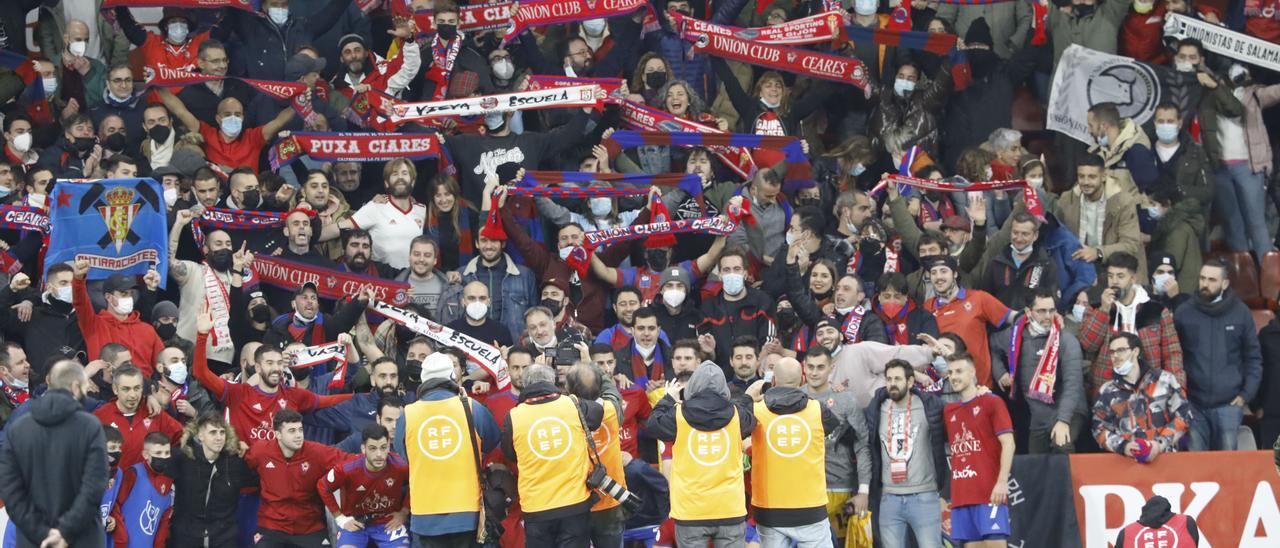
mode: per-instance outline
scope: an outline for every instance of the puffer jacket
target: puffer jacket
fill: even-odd
[[[664,15],[657,18],[662,28],[655,32],[649,32],[645,37],[645,50],[657,52],[670,66],[676,80],[683,80],[710,105],[713,101],[716,87],[711,80],[707,55],[694,52],[694,43],[682,38],[674,29],[670,28]],[[716,3],[715,13],[709,18],[709,22],[720,25],[727,25],[733,22],[746,3],[746,0],[723,0]]]
[[[884,134],[895,131],[902,140],[898,146],[910,143],[920,146],[929,155],[935,157],[939,151],[939,116],[950,96],[952,81],[949,66],[944,66],[931,77],[922,75],[914,90],[904,97],[897,94],[894,89],[895,79],[885,78],[878,91],[878,104],[871,114],[869,128],[873,150],[878,151],[886,145]]]
[[[1182,304],[1174,314],[1174,321],[1184,352],[1184,365],[1188,381],[1186,388],[1187,398],[1201,410],[1226,405],[1239,395],[1247,402],[1253,399],[1259,387],[1262,374],[1261,351],[1250,309],[1228,288],[1218,302],[1206,302],[1198,297]]]

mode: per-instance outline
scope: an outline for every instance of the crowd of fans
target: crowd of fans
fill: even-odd
[[[943,512],[950,511],[952,541],[1001,547],[1010,532],[1006,496],[1013,454],[1109,452],[1148,464],[1171,452],[1270,447],[1280,434],[1280,323],[1274,315],[1280,280],[1270,106],[1280,100],[1276,74],[1162,34],[1167,14],[1181,14],[1280,44],[1275,0],[1204,4],[1183,0],[954,1],[666,0],[614,17],[520,29],[467,30],[477,15],[446,0],[402,2],[429,15],[405,18],[390,0],[260,0],[255,9],[167,7],[155,26],[140,24],[128,0],[10,0],[0,7],[0,49],[32,58],[19,70],[0,69],[4,154],[0,158],[0,201],[46,212],[62,180],[149,177],[163,185],[170,230],[168,275],[91,277],[88,261],[44,265],[41,233],[0,228],[0,249],[18,261],[0,292],[0,493],[11,519],[3,546],[427,546],[838,545],[871,532],[880,546],[941,546]],[[646,143],[623,151],[609,137],[628,127],[622,105],[501,112],[393,127],[390,105],[526,91],[531,77],[622,78],[625,100],[717,131],[800,138],[815,184],[784,185],[787,163],[766,149],[749,151],[760,168],[742,177],[723,148]],[[841,11],[851,27],[955,34],[959,57],[878,41],[838,41],[797,47],[860,60],[871,82],[866,89],[709,56],[675,28],[680,15],[743,28],[776,25],[830,10]],[[1093,103],[1085,120],[1092,143],[1011,128],[1046,102],[1056,63],[1071,43],[1196,75],[1196,102],[1162,101],[1146,124],[1124,117],[1114,102]],[[287,288],[260,283],[253,268],[265,256],[407,284],[407,311],[500,350],[509,380],[479,366],[474,352],[373,312],[372,289],[331,301],[312,283]],[[267,149],[302,131],[432,133],[450,158],[330,163],[306,157],[272,171]],[[647,196],[532,197],[509,190],[534,170],[697,175],[701,188],[653,186]],[[740,221],[729,234],[688,233],[583,250],[589,232],[654,222],[720,217]],[[278,212],[280,227],[258,231],[192,227],[213,210]],[[301,83],[316,116],[303,119],[288,101],[262,93],[243,79]],[[228,77],[174,88],[144,85],[157,67]],[[299,351],[340,342],[346,359],[297,368]],[[890,173],[960,185],[953,193],[878,182]],[[1025,189],[963,191],[963,181],[1026,180]],[[373,116],[351,116],[364,101],[375,102]],[[583,189],[619,187],[603,175]],[[83,408],[102,426],[75,422]]]

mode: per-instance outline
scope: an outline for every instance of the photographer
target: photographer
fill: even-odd
[[[620,419],[622,412],[621,397],[613,381],[591,362],[580,361],[571,368],[566,377],[566,385],[568,393],[582,400],[597,401],[603,405],[603,418],[599,427],[592,431],[592,440],[594,444],[592,473],[588,482],[596,489],[599,500],[591,509],[591,541],[593,546],[604,547],[616,547],[621,545],[625,526],[624,505],[631,515],[640,508],[642,501],[627,490],[620,440]],[[581,345],[583,357],[587,355],[585,345]]]
[[[538,364],[523,373],[525,386],[518,405],[512,409],[502,432],[502,449],[506,460],[519,467],[518,491],[525,522],[526,546],[530,548],[547,547],[587,547],[590,542],[590,522],[588,514],[597,497],[588,486],[590,450],[586,443],[586,432],[600,428],[604,408],[597,402],[563,397],[555,386],[556,374],[552,368]]]

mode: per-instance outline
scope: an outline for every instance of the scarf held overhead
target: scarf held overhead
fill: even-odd
[[[136,8],[151,7],[169,7],[199,9],[217,9],[228,7],[239,9],[251,12],[257,12],[250,0],[102,0],[101,9],[108,9],[118,7],[132,7]]]
[[[514,196],[539,196],[567,198],[632,196],[648,194],[649,185],[672,187],[678,188],[693,196],[700,195],[702,191],[702,177],[696,174],[671,173],[661,174],[631,173],[601,173],[558,171],[526,171],[518,187],[511,189],[510,194]],[[588,184],[600,181],[632,185],[646,185],[637,187],[553,187],[544,185],[557,185],[567,183]]]
[[[494,112],[519,111],[537,109],[571,107],[591,107],[600,108],[604,98],[604,90],[594,85],[554,88],[531,91],[438,101],[395,104],[392,108],[392,120],[397,124],[401,124],[449,116],[473,116]]]
[[[315,160],[330,162],[370,162],[385,161],[397,158],[406,158],[413,161],[440,156],[440,139],[433,134],[369,133],[338,133],[294,132],[287,137],[279,141],[269,149],[269,158],[273,169],[278,169],[305,154]]]
[[[474,5],[459,6],[459,19],[458,30],[467,33],[504,29],[508,27],[510,16],[511,3],[487,3]],[[434,10],[415,10],[413,17],[421,34],[436,34],[434,19]]]
[[[646,0],[540,0],[519,3],[519,9],[511,19],[504,43],[514,38],[528,28],[596,19],[605,19],[630,13],[638,9],[645,8],[651,10]]]
[[[332,391],[340,390],[344,385],[348,363],[345,343],[339,342],[330,343],[302,348],[290,353],[290,358],[289,369],[299,369],[312,367],[325,364],[331,361],[337,361],[338,365],[326,388]]]
[[[676,23],[675,28],[682,33],[690,33],[728,36],[764,44],[779,45],[797,45],[827,43],[842,43],[845,39],[844,29],[849,23],[847,15],[839,12],[829,12],[817,14],[771,26],[748,28],[741,28],[711,23],[675,12],[670,12]]]
[[[623,121],[628,127],[647,132],[693,132],[711,134],[724,134],[722,130],[715,128],[628,100],[623,103],[622,115]],[[752,177],[756,169],[756,165],[749,150],[740,148],[711,146],[707,148],[727,167],[744,179]]]
[[[732,27],[714,32],[697,32],[687,29],[681,34],[683,38],[694,43],[695,50],[724,58],[758,66],[841,83],[850,84],[865,90],[869,84],[867,69],[859,59],[826,54],[779,45],[772,45],[735,37]]]
[[[630,131],[616,131],[605,141],[615,143],[624,149],[647,145],[717,147],[736,147],[742,149],[766,148],[783,152],[786,172],[783,178],[783,191],[791,191],[815,186],[811,166],[800,139],[796,137],[766,136],[755,134],[721,133],[673,132],[649,131],[642,132]]]
[[[926,52],[945,57],[950,62],[952,79],[957,90],[963,90],[970,84],[972,79],[967,56],[964,51],[957,48],[958,38],[955,34],[879,28],[871,28],[854,25],[845,26],[846,39],[855,43],[868,43]]]
[[[467,355],[470,360],[485,370],[494,380],[498,391],[505,390],[511,385],[505,360],[502,356],[501,351],[489,344],[430,320],[417,314],[375,299],[368,304],[371,310],[407,328],[416,333],[427,337],[443,345],[461,350]]]
[[[372,289],[375,299],[386,300],[404,305],[409,302],[409,283],[348,272],[339,271],[266,255],[256,255],[251,266],[255,275],[261,282],[290,291],[295,290],[308,283],[315,285],[319,296],[330,299],[340,300],[358,296],[366,289]]]
[[[304,121],[311,123],[320,115],[315,111],[306,92],[309,88],[304,84],[297,82],[270,81],[245,78],[219,76],[160,66],[145,66],[144,71],[144,79],[146,87],[180,87],[195,84],[231,79],[239,80],[277,100],[288,100],[293,108]]]
[[[623,83],[622,78],[583,78],[549,75],[530,75],[528,81],[530,91],[559,88],[567,88],[588,85],[597,85],[605,92],[604,104],[622,104],[626,96],[622,93]]]
[[[971,192],[991,190],[1004,190],[1015,189],[1022,190],[1028,212],[1042,219],[1044,218],[1044,210],[1043,205],[1035,191],[1025,180],[971,182],[959,177],[953,177],[940,180],[923,179],[894,174],[890,174],[875,187],[871,192],[876,193],[880,191],[888,184],[894,183],[911,186],[919,189],[946,192]]]
[[[673,220],[665,222],[617,227],[590,232],[584,235],[584,246],[592,249],[643,238],[659,235],[689,233],[710,234],[720,236],[727,236],[737,228],[737,222],[722,216],[708,218]]]

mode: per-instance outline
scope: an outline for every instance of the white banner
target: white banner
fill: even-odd
[[[1174,38],[1193,38],[1201,41],[1207,51],[1225,56],[1274,71],[1280,71],[1280,45],[1276,44],[1217,25],[1178,14],[1173,14],[1165,21],[1164,36]]]
[[[427,337],[442,345],[462,350],[470,360],[485,370],[494,380],[497,390],[505,390],[511,385],[506,362],[498,348],[460,332],[430,320],[415,313],[377,300],[370,300],[368,308],[420,335]]]
[[[1122,118],[1130,118],[1140,126],[1151,118],[1157,105],[1161,100],[1161,77],[1152,66],[1130,58],[1108,54],[1073,44],[1066,49],[1057,66],[1052,83],[1046,127],[1088,144],[1096,142],[1087,132],[1087,112],[1092,105],[1107,102],[1116,104]]]
[[[605,97],[603,89],[597,85],[582,85],[467,98],[425,102],[395,104],[392,108],[392,121],[398,124],[435,118],[453,116],[471,116],[489,113],[550,108],[594,106],[599,108]]]

